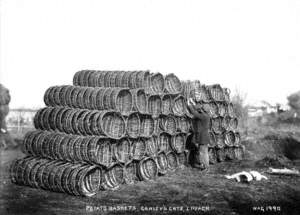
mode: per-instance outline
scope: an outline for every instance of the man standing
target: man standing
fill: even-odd
[[[196,105],[192,99],[191,99],[189,100],[188,101],[188,107],[190,112],[193,116],[192,123],[193,136],[191,140],[192,149],[191,151],[192,161],[192,165],[193,167],[201,169],[201,170],[208,169],[209,165],[209,161],[208,146],[210,140],[209,135],[209,128],[210,118],[208,114],[197,105]]]

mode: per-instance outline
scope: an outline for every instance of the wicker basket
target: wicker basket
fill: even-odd
[[[83,129],[85,128],[81,125],[79,125],[79,121],[82,117],[82,115],[86,115],[85,116],[89,113],[85,110],[73,109],[71,109],[71,113],[67,120],[65,126],[63,122],[64,122],[63,119],[65,119],[68,113],[69,109],[61,109],[61,111],[58,111],[58,112],[55,118],[57,119],[54,121],[53,122],[55,128],[59,128],[56,130],[60,131],[67,130],[71,131],[68,133],[77,134],[81,134]]]
[[[144,90],[145,89],[140,88],[138,89],[134,89],[130,90],[131,94],[132,94],[133,108],[134,111],[138,111],[139,113],[146,114],[148,113],[148,106],[146,94]]]
[[[179,166],[178,156],[177,156],[175,152],[171,151],[166,154],[168,163],[168,170],[171,171],[175,171]]]
[[[95,87],[95,79],[96,81],[95,77],[95,73],[97,73],[97,71],[93,70],[91,71],[90,71],[88,76],[86,78],[86,86],[93,87]]]
[[[88,113],[85,117],[84,120],[83,127],[87,135],[92,135],[94,134],[92,128],[93,119],[96,117],[99,112],[100,111],[88,111]]]
[[[115,150],[114,149],[113,144],[111,144],[111,140],[107,139],[100,139],[97,144],[96,146],[97,150],[96,152],[97,158],[97,163],[102,165],[106,167],[110,167],[113,163],[113,154]]]
[[[39,187],[46,190],[50,190],[51,188],[49,184],[49,179],[51,171],[51,169],[55,167],[64,163],[65,162],[54,160],[47,160],[47,162],[40,166],[37,170],[35,180],[36,178],[35,182],[38,186]]]
[[[70,162],[73,161],[73,157],[71,155],[75,154],[74,153],[74,144],[79,137],[74,135],[63,135],[65,136],[58,148],[59,151],[62,156],[62,159]],[[49,136],[49,140],[44,142],[45,144],[42,145],[43,149],[48,148],[50,147],[50,141],[51,137],[55,135],[55,133],[49,133],[48,136]],[[50,151],[48,150],[46,151],[44,151],[43,155],[51,159]],[[70,152],[72,153],[69,153]]]
[[[128,136],[132,138],[136,138],[140,136],[141,124],[140,118],[138,113],[131,113],[128,117],[126,121],[126,127]]]
[[[32,146],[32,151],[33,153],[31,154],[37,156],[42,157],[46,157],[44,153],[43,154],[44,145],[48,145],[46,143],[49,141],[50,137],[49,133],[47,132],[41,132],[43,133],[39,133],[38,138],[33,139]]]
[[[172,110],[175,116],[183,116],[187,114],[187,105],[183,96],[180,95],[178,96],[174,99],[173,104]]]
[[[74,100],[75,104],[74,103],[75,107],[80,108],[84,108],[84,103],[86,98],[87,100],[87,97],[84,97],[85,92],[88,90],[88,87],[78,87],[78,92],[75,102]]]
[[[49,112],[48,119],[50,119],[46,121],[47,125],[45,126],[49,129],[47,130],[55,131],[56,129],[55,125],[56,125],[55,121],[56,121],[58,114],[59,113],[61,109],[58,107],[54,107],[50,113]]]
[[[166,75],[165,79],[164,83],[165,81],[165,89],[167,93],[174,94],[178,94],[182,92],[183,88],[181,83],[178,77],[176,76],[172,73],[167,75]]]
[[[94,73],[95,80],[97,80],[96,83],[96,87],[103,87],[107,86],[107,82],[105,80],[106,74],[107,76],[108,71],[99,71],[96,73]]]
[[[217,163],[217,158],[216,149],[214,148],[210,148],[208,149],[209,157],[209,164],[213,164]]]
[[[34,159],[30,159],[24,163],[23,162],[23,166],[21,168],[23,167],[24,168],[22,172],[22,176],[21,176],[23,183],[23,185],[34,187],[35,184],[34,181],[30,181],[30,175],[32,175],[31,172],[34,167],[37,163],[39,163],[40,158],[32,158]]]
[[[224,148],[219,148],[221,149],[216,149],[216,154],[218,163],[219,162],[224,162],[226,158],[225,155],[225,153]]]
[[[148,157],[146,158],[145,158],[138,163],[137,174],[140,180],[149,181],[147,180],[152,180],[156,178],[158,174],[158,168],[157,164],[153,158]]]
[[[235,133],[231,131],[229,131],[225,133],[225,145],[228,147],[230,147],[234,145],[235,141]]]
[[[66,97],[62,100],[64,100],[65,107],[66,106],[72,107],[72,99],[71,95],[73,94],[74,86],[68,86],[65,92],[65,96],[63,97]]]
[[[132,184],[136,181],[138,180],[137,175],[137,162],[132,161],[132,162],[129,163],[124,166],[124,175],[125,183],[128,184]]]
[[[22,159],[17,159],[13,160],[9,168],[10,176],[11,181],[12,183],[21,184],[21,180],[19,178],[18,170],[21,163],[23,162],[24,158]]]
[[[172,114],[172,107],[173,103],[172,103],[173,101],[171,95],[167,94],[164,94],[161,99],[162,101],[162,114],[166,115],[171,114]]]
[[[76,121],[75,121],[70,117],[71,122],[72,122],[78,125],[77,129],[79,130],[79,134],[83,135],[87,135],[90,134],[90,132],[86,130],[86,126],[85,126],[88,121],[90,121],[89,116],[91,112],[92,111],[85,110],[87,111],[82,112],[76,119]],[[67,133],[68,133],[70,132],[67,132],[68,126],[68,124],[63,122],[64,131]],[[94,134],[92,131],[91,133]]]
[[[176,117],[177,126],[177,130],[180,132],[187,133],[191,131],[191,120],[189,118],[185,117]]]
[[[158,174],[161,175],[165,175],[167,173],[168,169],[168,162],[167,157],[165,152],[161,152],[157,154],[156,161],[158,169]]]
[[[94,91],[97,91],[94,88],[90,87],[85,91],[84,97],[85,99],[84,98],[84,103],[83,107],[86,109],[96,109],[93,105],[93,99],[92,94],[93,96]]]
[[[167,134],[169,133],[162,132],[158,137],[158,143],[159,151],[169,152],[171,149],[171,135]]]
[[[206,103],[210,101],[211,99],[209,92],[206,86],[205,85],[201,85],[199,86],[200,82],[199,85],[197,82],[197,84],[193,89],[191,92],[192,95],[196,102],[206,102]]]
[[[55,122],[55,118],[59,111],[58,112],[57,108],[53,107],[54,108],[48,108],[44,114],[43,117],[43,128],[46,130],[51,130],[49,131],[54,130],[52,131],[56,130],[54,125],[51,123]]]
[[[237,132],[233,133],[235,134],[235,139],[234,146],[238,146],[236,147],[240,146],[241,142],[241,136],[239,132]]]
[[[210,102],[208,103],[202,103],[201,105],[201,109],[204,111],[202,112],[206,112],[210,117],[218,117],[218,107],[216,102]]]
[[[182,167],[188,166],[189,158],[189,152],[188,150],[184,150],[184,151],[180,153],[176,156],[178,156],[178,159],[179,167],[184,168]]]
[[[210,131],[209,134],[209,142],[208,146],[209,148],[213,148],[217,145],[217,141],[216,136],[214,133],[215,132]]]
[[[149,90],[148,90],[150,94],[162,94],[164,90],[165,83],[164,82],[164,76],[160,73],[154,73],[156,74],[151,74],[150,79],[150,86]]]
[[[113,109],[118,111],[122,113],[123,114],[127,114],[132,110],[133,106],[133,101],[132,95],[128,89],[120,88],[113,88],[113,90],[109,92],[111,93],[109,94],[105,94],[108,95],[103,97],[108,99],[104,100],[104,106],[108,109]],[[108,92],[110,91],[106,91],[106,93]],[[107,106],[105,105],[106,103],[107,105]]]
[[[213,99],[211,100],[220,101],[224,101],[224,96],[222,87],[218,84],[214,85],[208,86],[208,90],[211,98]]]
[[[225,131],[230,130],[230,128],[229,127],[231,118],[228,116],[224,116],[226,117],[222,117],[222,126]]]
[[[109,79],[109,87],[118,87],[117,84],[119,81],[117,78],[121,76],[119,74],[122,72],[118,71],[114,71],[114,72],[110,74]]]
[[[57,165],[53,165],[53,167],[49,173],[48,178],[48,189],[55,192],[59,192],[60,191],[60,187],[59,185],[60,181],[61,173],[63,170],[63,169],[67,168],[68,165],[69,167],[68,163],[64,163],[62,162]],[[76,192],[76,195],[79,195],[79,192]]]
[[[43,129],[43,126],[42,117],[44,113],[47,109],[48,108],[43,108],[39,110],[38,110],[34,117],[33,121],[34,123],[34,127],[37,129]]]
[[[63,172],[61,175],[61,187],[64,192],[74,195],[78,195],[80,194],[75,188],[74,184],[75,180],[72,184],[72,176],[75,177],[77,172],[78,174],[78,170],[82,170],[83,168],[82,164],[74,164],[74,165],[70,163],[70,164],[65,167],[67,168],[64,168]],[[44,175],[44,173],[50,165],[47,165],[44,169],[43,167],[41,171]],[[98,179],[101,180],[101,178]]]
[[[71,173],[68,178],[69,181],[70,179],[70,186],[69,184],[70,189],[74,195],[89,196],[87,197],[92,196],[96,194],[100,187],[101,181],[101,171],[102,170],[97,167],[93,166],[81,166],[81,167],[74,169]]]
[[[218,116],[224,117],[226,114],[226,103],[222,102],[218,102],[217,104],[218,110]]]
[[[102,112],[98,112],[100,113],[94,115],[93,119],[91,121],[91,129],[94,135],[104,135],[111,138],[118,139],[124,137],[126,129],[126,124],[124,119],[121,115],[120,113],[109,111],[104,111]]]
[[[96,71],[92,70],[87,70],[84,75],[83,78],[83,82],[82,86],[91,86],[88,84],[91,84],[94,74]]]
[[[235,147],[225,147],[224,150],[225,156],[225,160],[226,160],[230,161],[235,159],[234,148]]]
[[[105,109],[104,104],[104,96],[106,91],[112,88],[94,88],[93,92],[91,96],[92,97],[91,102],[93,109],[103,110]]]
[[[216,134],[216,139],[217,143],[216,141],[216,147],[220,149],[224,147],[225,145],[225,136],[222,134]]]
[[[116,75],[115,80],[114,86],[116,86],[123,87],[122,80],[122,79],[124,72],[118,71]]]
[[[81,87],[74,87],[73,91],[72,89],[72,94],[70,95],[71,97],[71,101],[70,99],[71,103],[71,107],[78,108],[79,108],[80,104],[79,103],[79,96]]]
[[[82,185],[80,190],[80,186],[76,189],[78,189],[81,191],[81,195],[86,196],[92,196],[96,194],[99,190],[101,185],[102,171],[98,166],[91,166],[83,171],[80,176],[78,181],[81,182],[76,185]]]
[[[159,125],[162,130],[163,131],[168,133],[171,134],[171,135],[176,133],[177,129],[177,125],[176,118],[174,116],[170,115],[162,115],[159,120]]]
[[[236,118],[231,118],[229,122],[229,129],[232,130],[236,130],[238,126],[238,119]]]
[[[61,105],[63,106],[67,106],[67,100],[66,96],[69,91],[70,91],[70,87],[72,86],[68,85],[65,85],[63,86],[62,87],[62,88],[59,93],[59,100]]]
[[[52,106],[54,103],[53,99],[54,100],[52,93],[53,95],[52,91],[55,90],[56,87],[55,86],[51,86],[53,87],[49,87],[45,92],[44,97],[44,102],[46,106]]]
[[[120,164],[115,164],[115,165],[109,168],[104,174],[104,179],[102,185],[105,188],[103,189],[111,190],[115,190],[119,188],[119,186],[125,182],[124,166]]]
[[[159,148],[158,145],[158,139],[154,137],[150,137],[152,138],[144,138],[144,140],[146,147],[146,155],[150,157],[154,157],[157,156]]]
[[[227,115],[231,117],[231,118],[235,117],[234,108],[233,104],[232,103],[228,103],[227,106],[227,112],[226,110]]]
[[[154,120],[151,115],[140,115],[141,124],[140,129],[140,136],[143,137],[150,137],[152,136],[154,132],[155,126]]]
[[[130,77],[132,72],[124,72],[122,76],[122,86],[125,87],[129,87],[130,85],[129,86]]]
[[[162,112],[162,101],[160,97],[161,96],[156,95],[153,95],[149,96],[147,100],[148,106],[148,110],[149,112],[154,118],[159,117],[159,116]]]
[[[148,71],[138,71],[135,75],[135,88],[148,88],[150,84],[150,72]]]
[[[76,131],[73,128],[72,124],[74,120],[73,119],[76,114],[77,111],[78,113],[78,109],[72,109],[68,108],[61,116],[59,124],[55,126],[59,129],[56,129],[62,131],[68,134],[74,133]],[[79,132],[79,134],[84,133],[86,132],[82,131],[81,126]],[[86,111],[82,113],[85,116],[89,113]],[[80,126],[80,124],[78,123],[76,124]],[[80,118],[77,120],[81,120],[81,118]],[[55,122],[55,120],[52,121]],[[79,116],[81,117],[81,115]]]
[[[154,131],[153,135],[157,136],[158,135],[162,132],[162,130],[160,126],[160,123],[161,119],[159,118],[155,118],[154,121]]]
[[[244,155],[244,151],[242,146],[238,146],[240,147],[233,147],[234,157],[235,160],[242,160]]]
[[[28,176],[27,180],[29,183],[28,185],[35,188],[40,188],[40,184],[38,182],[39,180],[38,175],[40,168],[44,166],[45,164],[49,163],[49,160],[45,159],[38,159],[36,163],[35,161],[35,164],[30,168],[30,172]]]
[[[139,71],[134,71],[130,73],[129,78],[129,88],[130,88],[132,89],[137,88],[136,77],[136,76],[138,72]]]
[[[80,150],[81,158],[84,160],[88,162],[93,162],[93,161],[92,157],[88,156],[91,154],[88,153],[89,149],[90,148],[93,141],[94,137],[88,136],[89,137],[85,137],[81,142],[80,146]],[[94,149],[91,149],[95,151],[96,151],[95,147]]]
[[[191,81],[187,80],[185,81],[181,81],[182,86],[183,90],[183,91],[182,93],[186,100],[190,99],[188,98],[193,98],[193,99],[195,98],[191,96]],[[200,82],[199,83],[200,85]]]
[[[106,71],[104,76],[103,74],[104,82],[104,86],[102,87],[105,87],[110,88],[111,86],[111,82],[112,84],[111,78],[113,78],[115,71]]]
[[[33,151],[32,146],[34,142],[33,141],[34,137],[35,139],[39,134],[40,133],[42,132],[38,130],[36,131],[30,131],[25,134],[23,141],[22,148],[22,152],[26,154],[33,154]]]
[[[131,142],[132,157],[134,160],[138,160],[138,161],[144,158],[144,157],[146,153],[147,148],[146,143],[144,140],[145,139],[140,138],[138,139],[133,139]]]
[[[53,102],[53,106],[58,105],[60,105],[61,101],[60,100],[61,93],[63,86],[56,86],[54,90],[51,92],[53,93],[50,98],[51,98]]]
[[[117,161],[124,164],[130,162],[132,158],[132,154],[131,143],[128,138],[122,138],[122,139],[117,141],[114,148],[114,156]]]
[[[223,121],[222,117],[217,117],[215,118],[211,118],[210,122],[211,126],[211,130],[216,134],[221,134],[224,130],[224,128],[222,126],[222,121]]]
[[[172,136],[171,139],[171,145],[170,145],[173,151],[177,152],[175,153],[180,153],[184,152],[184,151],[186,147],[186,135],[183,133],[177,133],[177,134]]]

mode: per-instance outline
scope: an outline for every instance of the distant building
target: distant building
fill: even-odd
[[[248,113],[250,117],[255,117],[262,116],[265,114],[267,114],[281,112],[285,111],[289,109],[288,106],[279,104],[273,105],[265,101],[262,101],[258,102],[248,106]]]
[[[37,111],[38,110],[30,109],[26,109],[20,108],[18,109],[10,109],[10,111],[6,119],[8,127],[9,126],[14,126],[19,125],[17,126],[24,125],[33,125],[33,120],[34,116]]]

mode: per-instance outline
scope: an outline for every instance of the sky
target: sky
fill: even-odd
[[[195,0],[50,0],[0,0],[0,82],[9,88],[12,97],[10,108],[20,107],[35,108],[44,106],[43,97],[45,90],[49,87],[55,85],[72,84],[72,79],[75,72],[84,69],[111,70],[149,70],[164,74],[173,73],[183,80],[199,80],[205,84],[219,83],[223,86],[246,95],[246,102],[252,104],[263,99],[272,103],[287,103],[286,97],[292,93],[300,90],[300,0],[253,0],[249,1],[215,0],[205,1]]]

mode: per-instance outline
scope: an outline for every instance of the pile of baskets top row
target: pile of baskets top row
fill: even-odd
[[[148,180],[156,178],[158,174],[162,175],[174,170],[187,163],[188,154],[185,148],[185,144],[191,128],[185,98],[181,95],[182,89],[181,81],[172,73],[164,77],[161,73],[152,74],[147,71],[135,71],[131,72],[115,71],[81,71],[74,74],[74,86],[68,85],[50,87],[45,93],[44,100],[47,107],[41,109],[35,114],[34,123],[37,130],[27,133],[23,143],[23,151],[29,156],[15,161],[11,167],[12,181],[18,184],[55,191],[65,192],[70,194],[90,196],[102,189],[116,189],[123,183],[132,183],[137,180]]]

